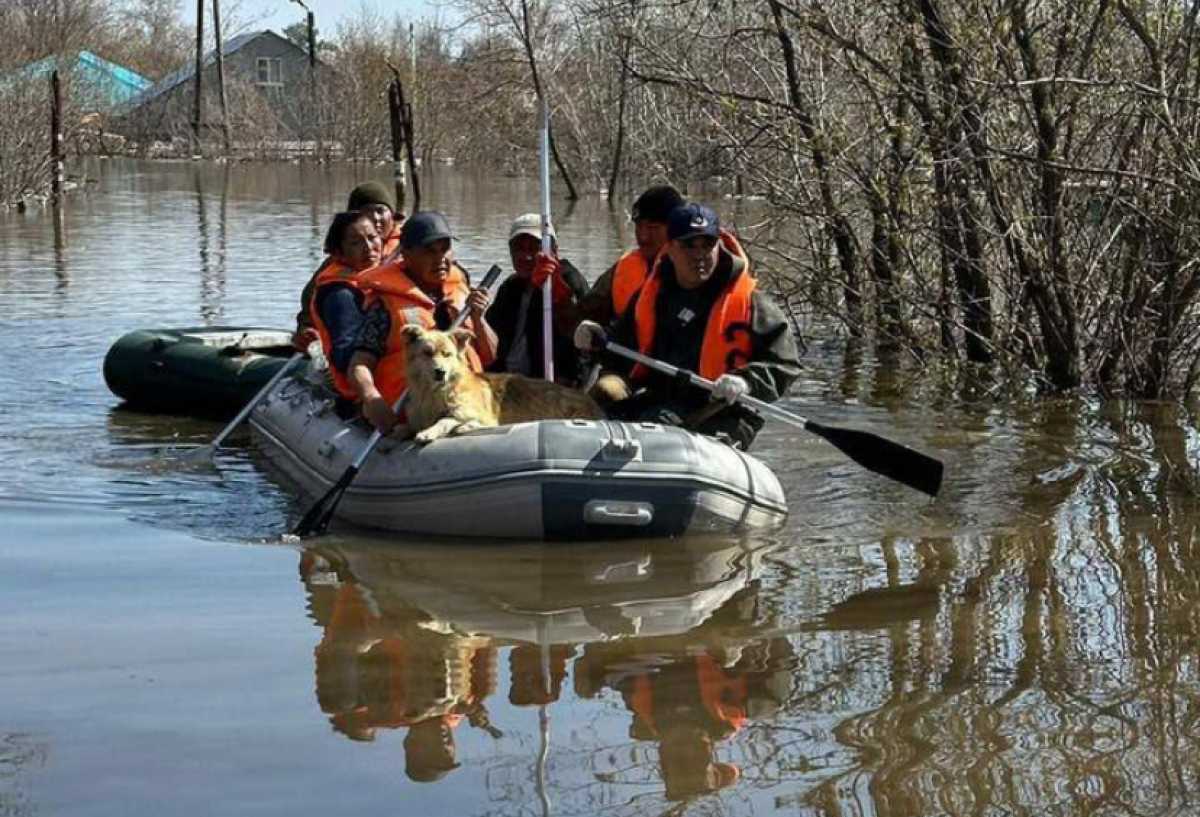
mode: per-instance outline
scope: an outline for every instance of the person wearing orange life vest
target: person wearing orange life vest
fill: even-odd
[[[320,340],[333,385],[339,396],[345,400],[354,401],[357,395],[346,375],[363,320],[365,295],[360,283],[364,271],[376,266],[380,260],[380,240],[371,217],[364,212],[350,211],[336,214],[326,235],[324,246],[328,259],[314,280],[309,317],[312,328]]]
[[[358,185],[350,193],[346,210],[363,212],[371,218],[381,242],[381,260],[385,262],[393,260],[398,255],[400,230],[405,216],[395,212],[394,199],[385,186],[378,182],[372,181]],[[328,256],[312,275],[302,291],[300,300],[301,308],[296,317],[297,327],[293,337],[293,344],[298,351],[306,351],[309,345],[319,339],[311,321],[311,307],[317,279],[331,261]]]
[[[749,447],[764,421],[757,413],[735,402],[745,393],[764,401],[778,401],[799,373],[799,353],[785,313],[756,285],[745,250],[733,234],[722,229],[717,214],[706,206],[694,203],[675,208],[668,217],[666,247],[659,255],[649,277],[608,334],[599,324],[586,320],[576,328],[575,343],[582,350],[594,349],[609,338],[621,345],[716,382],[712,394],[693,385],[657,373],[613,355],[604,357],[606,371],[593,391],[621,397],[605,408],[611,418],[632,421],[649,421],[681,426],[718,437],[743,450]]]
[[[364,276],[361,283],[368,295],[367,310],[349,369],[349,378],[360,399],[364,416],[382,433],[389,433],[399,419],[391,408],[406,388],[403,326],[417,322],[427,328],[447,329],[462,308],[470,311],[464,327],[473,331],[476,339],[468,350],[474,370],[480,371],[494,359],[498,340],[483,315],[490,301],[486,290],[471,289],[467,273],[454,262],[451,245],[452,235],[446,216],[436,211],[413,212],[402,227],[400,261],[379,266]]]
[[[581,300],[577,309],[577,320],[590,320],[606,327],[620,317],[649,274],[655,259],[667,242],[667,220],[671,211],[685,202],[678,190],[669,184],[649,187],[632,203],[631,214],[637,246],[623,254],[620,259],[598,278]]]

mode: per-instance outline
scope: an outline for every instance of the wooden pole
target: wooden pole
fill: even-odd
[[[402,212],[406,196],[406,183],[403,156],[403,104],[401,100],[400,80],[396,78],[389,84],[388,93],[390,133],[391,137],[393,172],[397,208],[397,212]]]
[[[225,155],[230,155],[230,131],[228,117],[228,110],[223,58],[219,0],[212,0],[212,7],[214,34],[216,54],[216,64],[222,122],[223,143]]]
[[[52,201],[56,206],[62,197],[64,178],[63,140],[62,125],[62,103],[61,86],[58,69],[52,72],[50,77],[51,95],[51,133],[50,148],[52,164],[51,195]]]
[[[203,58],[203,30],[204,0],[197,0],[197,27],[195,65],[193,118],[192,122],[194,143],[197,150],[201,150],[202,104],[202,95],[203,87],[202,80]]]

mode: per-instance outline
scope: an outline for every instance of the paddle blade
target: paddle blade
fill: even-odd
[[[346,489],[353,480],[358,470],[356,466],[350,465],[335,484],[316,502],[302,518],[292,531],[294,535],[302,537],[321,534],[325,532]]]
[[[935,498],[941,486],[944,468],[942,462],[912,449],[869,432],[826,426],[808,419],[805,423],[806,429],[828,441],[851,459],[866,469],[909,486]]]

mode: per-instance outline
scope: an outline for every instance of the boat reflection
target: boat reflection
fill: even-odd
[[[357,742],[373,740],[379,729],[408,728],[403,742],[407,777],[416,782],[437,781],[457,766],[455,731],[465,723],[498,739],[504,734],[491,722],[501,667],[506,665],[509,707],[541,707],[544,729],[547,706],[559,702],[570,676],[575,697],[589,706],[606,692],[625,704],[630,738],[658,747],[658,764],[649,755],[641,769],[659,767],[668,799],[680,799],[730,786],[740,777],[736,765],[718,761],[716,747],[752,719],[772,715],[785,700],[794,663],[790,644],[759,614],[757,573],[763,553],[736,543],[689,540],[555,547],[455,548],[449,558],[445,548],[323,544],[303,551],[300,567],[313,620],[324,630],[315,651],[317,702],[336,731]]]

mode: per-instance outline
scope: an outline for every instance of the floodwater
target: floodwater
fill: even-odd
[[[784,529],[741,539],[555,546],[397,542],[344,531],[301,545],[281,539],[306,504],[266,478],[243,431],[202,471],[164,467],[171,452],[208,441],[221,423],[129,413],[104,387],[100,361],[114,339],[132,329],[206,324],[289,326],[300,287],[317,261],[324,224],[353,184],[386,169],[103,162],[86,168],[96,182],[69,202],[62,230],[42,211],[0,216],[0,674],[0,815],[256,814],[587,815],[792,815],[1193,814],[1200,810],[1199,517],[1195,496],[1198,443],[1192,412],[1168,405],[1009,398],[915,364],[850,353],[813,330],[803,378],[785,404],[819,421],[867,429],[942,457],[949,472],[936,502],[857,468],[819,439],[769,424],[755,450],[782,478],[793,511]],[[535,183],[443,172],[427,180],[426,201],[451,213],[469,269],[503,260],[507,221],[538,203]],[[594,200],[556,218],[564,252],[593,277],[631,240],[627,225]]]

